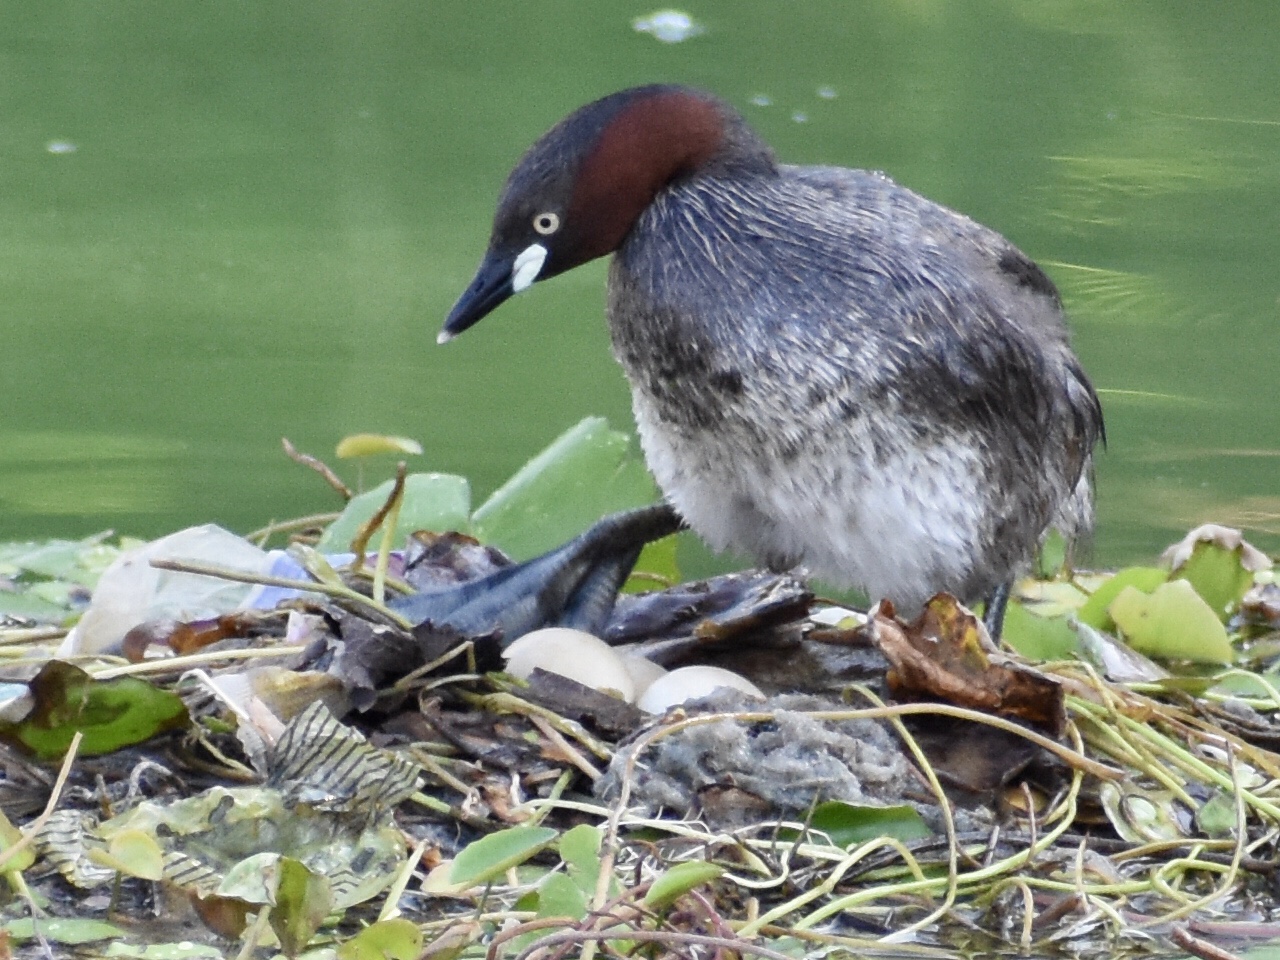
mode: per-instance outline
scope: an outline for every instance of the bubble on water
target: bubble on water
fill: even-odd
[[[808,114],[802,111],[797,111],[792,112],[791,119],[797,123],[806,123],[809,119]]]
[[[70,154],[76,152],[78,148],[77,144],[71,141],[63,139],[56,139],[48,142],[45,146],[46,151],[54,155]]]
[[[824,85],[817,88],[817,94],[819,98],[826,100],[836,99],[837,93],[833,86]]]
[[[750,104],[759,107],[766,107],[771,106],[773,102],[772,98],[765,94],[756,94],[750,98]]]
[[[638,32],[650,34],[660,41],[666,43],[679,43],[704,33],[706,28],[697,23],[688,13],[672,9],[658,10],[646,17],[638,17],[632,21],[632,28]]]

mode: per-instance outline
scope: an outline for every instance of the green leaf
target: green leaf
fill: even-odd
[[[573,878],[561,872],[547,874],[539,884],[537,914],[539,918],[563,917],[577,920],[585,917],[589,900],[587,895]]]
[[[721,876],[724,871],[719,865],[699,860],[683,861],[665,871],[653,882],[644,898],[644,904],[652,910],[663,910],[689,892]]]
[[[52,942],[71,945],[90,943],[126,937],[125,931],[112,924],[96,920],[72,918],[66,919],[46,918],[39,921],[38,926],[30,917],[5,922],[3,929],[14,940],[23,941],[34,939],[38,931],[39,935]]]
[[[1218,791],[1200,807],[1196,815],[1197,826],[1209,837],[1222,838],[1233,836],[1238,825],[1237,812],[1235,799],[1229,793]]]
[[[404,495],[393,540],[396,546],[403,544],[409,535],[418,529],[439,532],[459,531],[466,532],[469,528],[470,488],[466,479],[454,475],[434,473],[415,473],[406,477]],[[320,552],[337,553],[348,551],[357,532],[385,503],[393,488],[394,481],[389,480],[372,490],[352,498],[338,518],[326,530],[316,547]]]
[[[1212,679],[1211,690],[1216,693],[1240,697],[1268,697],[1272,694],[1265,684],[1269,684],[1274,688],[1280,688],[1280,673],[1269,671],[1260,673],[1256,671],[1235,670],[1223,676]]]
[[[0,739],[42,759],[55,759],[64,756],[77,730],[83,734],[80,751],[85,756],[99,755],[142,742],[162,732],[185,727],[189,722],[187,711],[181,699],[138,678],[128,677],[97,681],[78,668],[55,659],[45,664],[29,685],[34,704],[26,717],[18,722],[0,720]]]
[[[351,939],[338,946],[337,951],[338,960],[415,960],[422,950],[423,940],[422,932],[411,921],[401,918],[376,921]]]
[[[1132,648],[1146,655],[1208,663],[1229,664],[1234,660],[1234,652],[1223,625],[1214,612],[1186,580],[1167,581],[1149,595],[1131,586],[1125,587],[1116,597],[1108,610]]]
[[[1244,568],[1242,561],[1243,546],[1230,550],[1214,542],[1202,541],[1195,544],[1191,556],[1184,565],[1174,573],[1173,577],[1188,581],[1224,624],[1236,610],[1242,598],[1253,584],[1253,572]]]
[[[4,813],[0,810],[0,856],[4,856],[0,861],[0,873],[21,872],[30,867],[35,861],[35,855],[30,845],[21,850],[16,854],[6,856],[3,854],[22,840],[23,835],[19,829],[15,827]]]
[[[1043,617],[1031,612],[1020,603],[1014,602],[1007,607],[1004,624],[1003,637],[1017,652],[1028,658],[1038,660],[1060,660],[1074,657],[1080,653],[1079,639],[1070,622],[1063,616]]]
[[[273,905],[276,901],[282,855],[277,852],[264,851],[249,856],[237,862],[226,872],[216,891],[217,896],[236,899],[250,904]]]
[[[1130,567],[1122,569],[1097,588],[1087,601],[1080,607],[1077,616],[1080,621],[1099,630],[1109,631],[1114,630],[1115,624],[1109,613],[1109,607],[1119,593],[1127,587],[1131,586],[1144,593],[1150,593],[1167,580],[1169,575],[1164,569],[1151,567]]]
[[[423,451],[421,444],[415,440],[408,438],[368,433],[359,433],[344,437],[337,445],[335,454],[339,459],[360,458],[380,454],[420,455]]]
[[[913,841],[931,836],[932,832],[920,816],[912,807],[905,805],[883,807],[854,804],[842,801],[826,801],[815,808],[810,824],[812,830],[826,834],[834,845],[843,849],[880,837],[892,837],[902,841]],[[792,840],[798,835],[796,831],[783,831]]]
[[[682,579],[678,559],[679,536],[673,535],[646,544],[636,562],[633,572],[650,574],[662,578],[671,583],[680,583]],[[655,589],[655,585],[651,580],[643,579],[630,580],[624,585],[623,592],[643,592]]]
[[[500,876],[512,867],[524,862],[549,845],[559,833],[555,829],[543,827],[515,827],[493,833],[475,841],[459,852],[453,864],[449,879],[453,885],[461,887],[476,886]]]
[[[54,625],[63,623],[70,615],[70,610],[65,606],[52,603],[36,594],[29,592],[0,592],[0,617],[9,617],[21,620],[28,620],[36,623]]]
[[[94,862],[129,876],[156,881],[160,880],[163,874],[163,852],[155,838],[142,830],[130,829],[121,831],[111,836],[106,850],[88,849],[88,856]]]
[[[499,547],[517,560],[528,560],[571,539],[604,515],[656,502],[658,492],[629,436],[610,429],[606,420],[592,416],[568,430],[522,468],[476,511],[472,519],[474,534],[484,542]]]
[[[1126,781],[1122,783],[1107,782],[1100,786],[1099,797],[1103,810],[1116,833],[1128,843],[1135,844],[1184,839],[1184,833],[1176,813],[1178,807],[1172,791],[1159,787],[1146,787],[1134,782]]]
[[[590,824],[581,824],[572,828],[561,837],[558,847],[561,858],[566,865],[569,876],[587,897],[594,896],[601,867],[600,851],[603,837],[601,830]]]
[[[65,580],[91,588],[95,585],[104,565],[93,560],[96,554],[105,552],[106,556],[114,556],[117,551],[102,548],[100,543],[101,537],[96,535],[81,541],[51,540],[35,545],[17,555],[7,557],[8,562],[22,571],[53,579]]]
[[[276,891],[276,901],[270,912],[269,920],[284,953],[291,958],[298,956],[311,940],[333,907],[333,898],[328,878],[313,872],[298,860],[283,856],[279,863],[279,874]]]

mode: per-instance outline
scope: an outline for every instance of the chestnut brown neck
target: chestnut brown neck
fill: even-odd
[[[636,97],[612,116],[584,156],[576,174],[567,219],[570,224],[590,224],[590,229],[579,238],[576,258],[581,262],[616,251],[643,211],[664,187],[679,179],[722,166],[732,167],[736,158],[773,170],[772,155],[728,106],[692,90],[676,87],[655,87],[637,91]]]

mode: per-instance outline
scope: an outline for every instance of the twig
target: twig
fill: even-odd
[[[353,492],[333,471],[330,467],[314,456],[299,452],[287,438],[282,437],[282,444],[285,454],[294,461],[319,473],[328,483],[345,501],[349,501],[353,496]]]
[[[399,466],[393,487],[388,496],[378,509],[359,529],[351,544],[351,550],[355,555],[351,565],[353,569],[361,568],[364,564],[368,543],[374,533],[393,512],[398,513],[398,504],[402,500],[406,475],[406,464],[402,461]]]
[[[176,672],[180,673],[204,664],[241,660],[254,660],[298,655],[307,649],[306,645],[290,645],[284,646],[205,652],[156,659],[97,670],[90,669],[86,671],[98,681],[124,676],[166,674]]]
[[[272,535],[279,533],[288,533],[298,530],[303,530],[332,523],[341,513],[334,511],[319,513],[284,521],[270,523],[245,535],[245,539],[261,546],[267,542]]]
[[[62,627],[17,627],[0,630],[0,646],[19,645],[55,640],[59,640],[65,637],[69,631]]]
[[[404,498],[404,488],[407,471],[406,461],[399,461],[392,492],[389,500],[390,508],[385,517],[382,536],[375,568],[372,590],[373,599],[380,604],[385,601],[385,588],[389,559],[400,512]],[[363,554],[356,554],[362,558]]]
[[[1178,946],[1186,950],[1202,960],[1242,960],[1239,956],[1209,942],[1193,936],[1186,927],[1174,927],[1170,935],[1172,941]]]
[[[257,584],[320,594],[351,603],[372,612],[384,620],[407,631],[412,630],[413,625],[401,615],[342,584],[331,584],[314,581],[302,581],[193,561],[153,559],[149,563],[153,568],[192,573],[238,582]]]
[[[601,778],[602,773],[597,769],[556,730],[543,718],[535,714],[529,714],[528,718],[533,725],[559,749],[566,761],[583,773],[594,782]]]

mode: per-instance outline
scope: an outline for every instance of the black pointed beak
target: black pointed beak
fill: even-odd
[[[513,265],[511,257],[490,251],[486,255],[471,283],[452,308],[437,339],[438,343],[445,343],[477,322],[514,294],[512,275]]]

